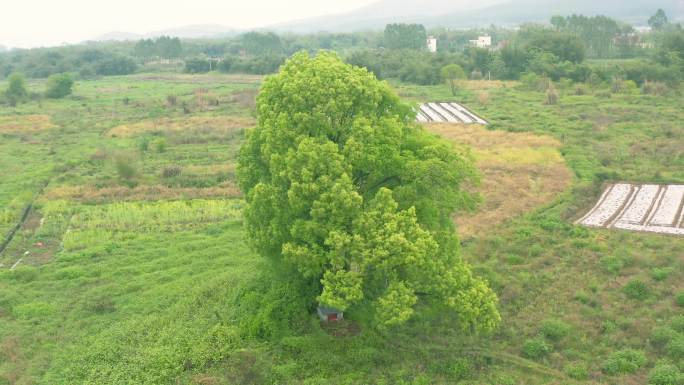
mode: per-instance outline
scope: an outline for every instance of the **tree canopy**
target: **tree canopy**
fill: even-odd
[[[426,48],[427,35],[425,27],[420,24],[389,24],[385,27],[384,34],[384,43],[386,48],[391,49],[401,49],[422,50]]]
[[[457,87],[457,81],[465,78],[466,76],[464,71],[462,67],[457,64],[449,64],[441,69],[441,75],[443,79],[449,86],[453,95],[457,94],[456,93]]]
[[[71,75],[67,73],[57,74],[51,75],[48,79],[47,84],[47,88],[45,96],[49,98],[62,98],[71,94],[74,81]]]
[[[302,51],[289,59],[277,75],[266,78],[257,102],[258,126],[250,131],[240,153],[238,168],[239,183],[246,196],[245,222],[251,242],[259,253],[294,266],[303,278],[320,282],[319,303],[343,309],[369,303],[375,310],[378,326],[398,325],[411,318],[420,299],[456,312],[463,328],[490,330],[499,322],[495,295],[483,280],[473,276],[468,265],[460,257],[459,244],[450,215],[458,209],[473,208],[476,198],[462,190],[463,185],[477,180],[470,158],[456,152],[452,146],[426,133],[415,122],[415,111],[409,106],[402,104],[386,83],[379,81],[366,70],[343,63],[335,54],[325,52],[313,57]]]
[[[26,88],[26,83],[24,77],[21,73],[13,73],[8,80],[8,87],[5,91],[5,95],[10,105],[14,106],[19,103],[25,100],[28,96],[28,92]]]

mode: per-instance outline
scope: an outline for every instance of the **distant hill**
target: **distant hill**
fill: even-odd
[[[125,32],[121,32],[117,31],[108,33],[95,38],[94,41],[113,41],[138,40],[144,38],[152,38],[162,36],[168,36],[188,39],[199,38],[218,37],[231,35],[237,33],[237,30],[226,26],[209,24],[210,25],[191,25],[156,31],[144,34],[140,34]]]
[[[418,22],[429,26],[468,27],[487,26],[491,24],[502,25],[509,25],[527,22],[546,22],[555,14],[566,15],[575,14],[594,15],[601,14],[634,24],[645,24],[650,16],[659,8],[663,8],[673,21],[684,20],[684,0],[487,0],[475,2],[466,0],[381,0],[370,5],[345,14],[325,16],[275,25],[271,28],[278,30],[300,32],[323,31],[349,31],[363,29],[378,29],[391,22]]]

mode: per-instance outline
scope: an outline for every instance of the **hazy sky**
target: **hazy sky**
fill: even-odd
[[[9,47],[29,47],[59,45],[65,42],[72,43],[89,39],[111,31],[142,33],[194,24],[217,24],[239,28],[255,28],[267,26],[274,23],[327,14],[349,11],[371,3],[376,0],[338,0],[334,1],[314,0],[201,0],[194,1],[159,0],[4,0],[0,2],[0,44]]]

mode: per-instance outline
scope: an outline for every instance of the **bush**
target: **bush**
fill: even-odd
[[[564,370],[567,376],[575,380],[587,380],[589,377],[589,371],[587,367],[582,363],[573,363],[575,364],[570,364],[566,366]]]
[[[566,323],[560,320],[551,319],[546,321],[542,324],[541,331],[542,335],[543,335],[550,340],[554,341],[558,341],[564,337],[567,336],[570,331],[571,327]]]
[[[624,266],[624,262],[621,258],[614,256],[605,256],[600,259],[600,263],[603,268],[608,272],[615,275],[621,271]]]
[[[645,365],[647,361],[646,357],[642,351],[631,349],[625,349],[613,353],[604,363],[602,369],[603,372],[609,375],[617,375],[631,373],[635,373],[640,368]]]
[[[672,329],[673,328],[667,327],[657,327],[652,330],[650,340],[651,344],[657,347],[663,347],[667,345],[671,340],[677,336],[677,332]]]
[[[681,291],[676,295],[675,300],[676,304],[682,307],[684,307],[684,291]]]
[[[646,299],[650,295],[650,291],[647,285],[643,282],[639,280],[632,280],[623,287],[623,291],[629,298],[637,300],[642,300]]]
[[[528,358],[534,359],[538,359],[542,358],[548,354],[551,350],[551,348],[543,338],[539,337],[534,337],[536,338],[529,339],[524,342],[522,349],[523,355]]]
[[[117,172],[119,176],[122,180],[131,180],[136,176],[137,172],[132,158],[126,155],[121,154],[115,157],[115,165]]]
[[[669,356],[675,359],[680,359],[684,358],[684,335],[677,335],[667,344],[666,349]]]
[[[680,385],[684,384],[684,376],[677,366],[667,363],[660,363],[653,368],[649,373],[648,385]]]
[[[162,153],[166,151],[167,147],[167,143],[165,138],[156,138],[151,144],[153,149],[158,153]]]
[[[70,74],[66,73],[58,74],[52,75],[48,78],[47,85],[47,89],[45,95],[48,98],[52,98],[57,99],[62,98],[71,94],[74,81]]]
[[[679,332],[684,333],[684,315],[680,315],[673,318],[670,323],[673,329]]]
[[[673,268],[668,267],[666,268],[656,268],[652,269],[651,274],[652,278],[656,281],[663,281],[667,279],[674,270]]]

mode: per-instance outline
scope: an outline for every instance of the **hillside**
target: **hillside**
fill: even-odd
[[[333,15],[297,21],[273,26],[275,29],[299,32],[305,32],[325,30],[330,31],[347,31],[363,29],[378,29],[391,22],[416,22],[431,26],[462,27],[515,24],[526,22],[543,22],[557,14],[566,15],[575,13],[588,15],[603,14],[627,22],[638,24],[646,24],[648,17],[659,8],[664,9],[673,20],[684,20],[684,2],[677,0],[655,0],[651,1],[639,0],[630,1],[610,0],[599,2],[588,0],[490,0],[479,2],[432,0],[428,2],[422,2],[415,0],[404,0],[397,2],[389,0],[382,0],[371,5],[343,15]]]

